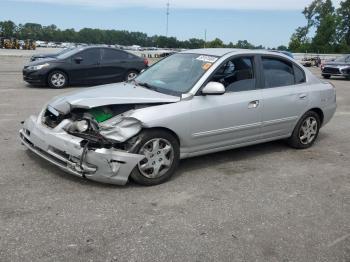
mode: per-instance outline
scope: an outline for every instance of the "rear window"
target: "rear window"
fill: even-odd
[[[103,61],[111,61],[122,60],[131,59],[135,57],[133,55],[126,52],[117,50],[109,49],[103,49],[103,53],[102,57]]]
[[[262,60],[263,68],[263,72],[265,80],[265,88],[270,88],[287,86],[294,85],[295,83],[294,71],[292,63],[277,58],[263,57]]]

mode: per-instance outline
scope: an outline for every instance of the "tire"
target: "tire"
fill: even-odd
[[[52,88],[58,89],[66,87],[68,83],[68,79],[67,75],[63,72],[58,70],[56,70],[49,73],[47,81],[49,86]]]
[[[316,112],[312,111],[308,111],[308,112],[303,115],[303,116],[298,122],[293,132],[291,137],[287,141],[290,146],[297,149],[304,149],[308,148],[312,146],[316,140],[318,136],[321,124],[320,117]]]
[[[145,155],[145,159],[139,162],[132,172],[131,175],[132,180],[137,183],[142,185],[149,186],[157,185],[165,182],[170,179],[175,172],[179,162],[180,153],[178,140],[171,134],[163,130],[155,129],[151,129],[140,132],[142,133],[139,135],[140,143],[133,149],[133,153]]]
[[[322,78],[329,79],[331,78],[331,75],[327,75],[323,74],[322,76],[324,77]]]
[[[134,79],[139,73],[138,71],[134,70],[130,70],[126,73],[125,77],[125,81],[128,81]]]

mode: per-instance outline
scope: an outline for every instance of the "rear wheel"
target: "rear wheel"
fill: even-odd
[[[323,74],[322,76],[324,77],[322,78],[329,79],[331,78],[331,75],[329,75]]]
[[[129,71],[128,71],[125,77],[125,81],[128,81],[132,80],[137,77],[138,73],[136,70],[131,70]]]
[[[293,132],[291,137],[288,140],[289,145],[297,149],[305,149],[311,147],[314,143],[317,138],[319,131],[321,123],[320,121],[320,117],[317,113],[313,111],[309,111],[300,119],[295,128]]]
[[[134,153],[143,155],[146,157],[141,161],[140,161],[133,171],[131,177],[136,183],[149,186],[160,184],[168,180],[174,173],[179,162],[179,157],[180,153],[179,148],[179,144],[176,138],[167,131],[153,129],[155,130],[146,130],[141,133],[139,137],[141,140],[138,146],[134,149]]]
[[[67,76],[64,72],[56,70],[52,72],[51,72],[48,77],[48,83],[51,88],[57,88],[55,89],[63,88],[67,85],[68,81],[68,77]]]

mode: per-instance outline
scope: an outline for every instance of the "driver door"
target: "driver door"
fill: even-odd
[[[256,57],[252,56],[236,56],[223,63],[223,65],[209,78],[207,82],[215,81],[224,84],[227,93],[220,95],[203,95],[200,93],[192,99],[192,114],[191,124],[192,148],[194,152],[203,151],[212,151],[225,149],[233,146],[256,141],[260,136],[262,112],[260,104],[261,96],[261,91],[259,87],[259,76],[256,71]]]

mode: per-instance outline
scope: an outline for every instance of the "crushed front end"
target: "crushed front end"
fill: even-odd
[[[145,156],[132,153],[133,148],[137,145],[138,141],[137,135],[141,130],[142,126],[140,122],[129,115],[135,110],[135,105],[113,105],[88,109],[80,108],[69,109],[64,112],[58,110],[50,106],[44,108],[38,117],[31,116],[24,122],[23,127],[20,131],[20,136],[22,144],[38,155],[67,172],[80,177],[84,177],[95,181],[119,185],[125,185],[131,172],[134,168]]]

